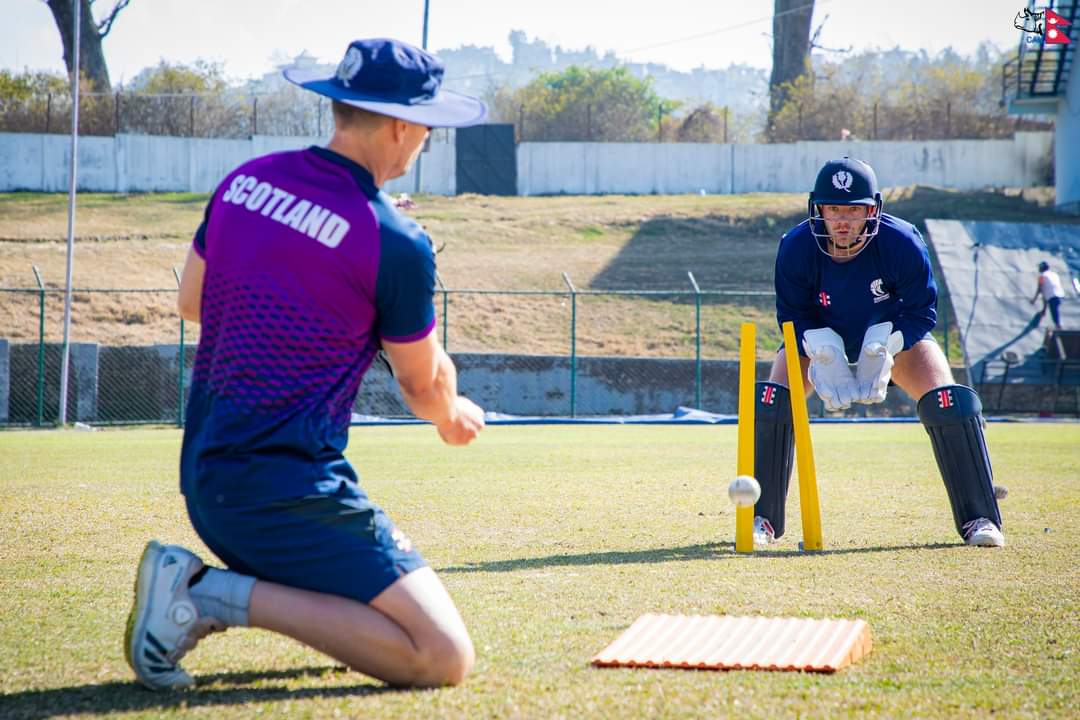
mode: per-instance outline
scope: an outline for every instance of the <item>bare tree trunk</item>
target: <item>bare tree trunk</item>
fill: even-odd
[[[80,56],[81,74],[88,78],[95,92],[111,92],[111,84],[107,67],[102,48],[102,40],[103,36],[93,18],[90,0],[46,0],[62,38],[64,59],[69,75],[72,71],[74,2],[81,2]]]
[[[786,98],[785,84],[793,81],[806,72],[808,67],[810,50],[810,31],[813,12],[814,0],[774,0],[773,37],[773,64],[770,79],[770,98],[769,129],[771,134],[773,116],[780,111]]]

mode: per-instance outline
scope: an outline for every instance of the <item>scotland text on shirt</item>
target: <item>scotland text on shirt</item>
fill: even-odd
[[[263,216],[287,226],[331,248],[338,246],[350,228],[348,221],[330,210],[265,182],[259,182],[256,177],[239,174],[232,181],[227,191],[222,196],[221,201],[241,206],[252,212],[258,212]]]

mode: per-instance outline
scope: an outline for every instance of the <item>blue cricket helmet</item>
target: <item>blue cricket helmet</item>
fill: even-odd
[[[810,228],[821,250],[829,256],[850,257],[860,253],[878,233],[883,203],[875,172],[871,166],[863,161],[845,156],[841,159],[827,162],[818,173],[813,190],[809,193],[808,207],[810,219]],[[839,255],[830,250],[830,235],[825,226],[820,210],[820,205],[864,205],[874,207],[867,220],[861,236],[865,240],[855,252]]]

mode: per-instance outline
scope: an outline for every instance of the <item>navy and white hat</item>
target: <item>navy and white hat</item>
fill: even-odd
[[[362,39],[351,42],[334,74],[327,77],[324,72],[307,69],[286,69],[283,74],[290,82],[329,98],[375,113],[430,127],[465,127],[481,123],[487,118],[487,106],[478,99],[441,88],[445,66],[438,58],[417,47],[392,39]]]
[[[879,194],[877,179],[874,170],[866,163],[860,160],[845,157],[841,159],[827,162],[818,173],[811,197],[813,203],[831,205],[849,205],[853,204],[874,205],[878,204]]]

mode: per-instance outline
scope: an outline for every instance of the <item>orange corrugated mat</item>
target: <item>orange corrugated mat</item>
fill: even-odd
[[[834,672],[856,661],[870,652],[872,645],[869,627],[863,620],[850,620],[647,614],[639,618],[610,645],[592,659],[593,665],[660,668],[792,670]]]

